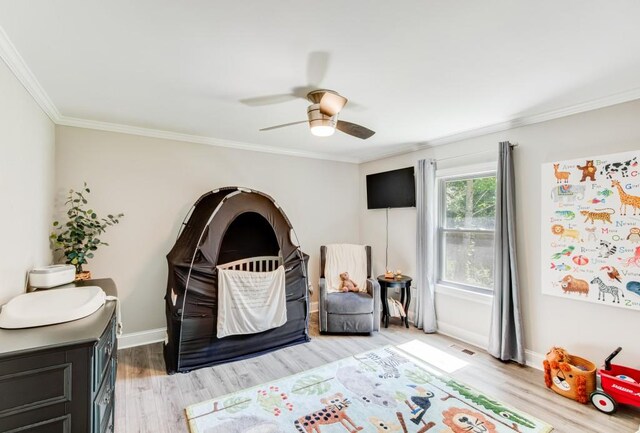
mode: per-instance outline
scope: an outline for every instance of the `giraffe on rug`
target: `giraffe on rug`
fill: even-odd
[[[354,433],[364,428],[356,425],[346,413],[346,408],[350,405],[350,401],[344,398],[340,392],[319,401],[326,406],[324,408],[315,412],[305,415],[294,421],[294,425],[300,433],[321,433],[320,427],[323,425],[339,423],[351,433]]]
[[[626,215],[627,205],[633,206],[634,215],[635,217],[637,209],[640,209],[640,197],[628,194],[624,190],[620,184],[619,180],[612,180],[612,187],[616,187],[619,193],[621,203],[620,210],[621,215]],[[622,210],[624,205],[624,211]]]

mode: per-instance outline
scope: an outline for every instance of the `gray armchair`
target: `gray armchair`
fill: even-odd
[[[377,280],[371,277],[371,247],[365,245],[367,261],[367,270],[366,292],[331,293],[327,292],[327,283],[325,277],[326,256],[327,250],[326,246],[321,246],[320,254],[321,260],[319,288],[319,310],[320,332],[335,333],[367,333],[379,331],[381,306],[380,291],[380,285]]]

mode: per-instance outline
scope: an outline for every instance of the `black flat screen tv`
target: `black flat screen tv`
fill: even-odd
[[[390,171],[372,174],[366,176],[367,193],[367,209],[375,209],[411,207],[416,207],[414,166]]]

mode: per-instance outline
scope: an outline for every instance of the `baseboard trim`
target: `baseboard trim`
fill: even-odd
[[[540,370],[544,370],[542,364],[545,358],[545,355],[526,349],[525,352],[525,357],[527,366]]]
[[[166,328],[158,328],[150,330],[124,334],[118,338],[118,348],[123,349],[146,345],[164,341],[166,334]],[[488,337],[464,329],[448,323],[438,322],[438,333],[457,339],[463,342],[485,350],[488,345]],[[542,363],[545,358],[544,355],[528,349],[525,352],[527,366],[540,370],[542,370]],[[311,302],[311,307],[310,312],[318,312],[318,302]]]
[[[488,337],[453,325],[441,322],[438,322],[438,333],[457,339],[463,342],[485,350],[488,346]],[[525,360],[527,366],[539,370],[543,370],[542,363],[545,358],[544,355],[528,349],[525,349]]]
[[[158,328],[145,331],[136,332],[123,334],[122,336],[118,337],[118,348],[123,349],[145,345],[164,341],[166,334],[166,328]],[[313,313],[318,312],[318,301],[310,302],[310,312]]]
[[[166,334],[166,328],[158,328],[145,331],[124,334],[118,338],[118,349],[123,349],[145,345],[164,341]]]
[[[485,350],[488,345],[488,337],[459,327],[454,325],[438,321],[438,333],[451,337]]]

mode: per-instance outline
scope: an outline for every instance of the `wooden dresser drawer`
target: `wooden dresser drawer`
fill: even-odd
[[[4,432],[6,433],[71,433],[71,415],[67,414],[54,419],[50,419],[40,423],[30,425],[32,426],[22,427]]]
[[[62,348],[31,355],[25,354],[6,359],[0,359],[0,432],[41,433],[87,433],[86,429],[82,427],[82,420],[88,417],[89,404],[82,396],[83,381],[87,392],[88,364],[89,359],[86,346],[72,349]],[[72,422],[72,418],[78,422],[76,427]]]
[[[6,414],[19,412],[71,401],[71,363],[62,363],[60,364],[26,370],[16,373],[0,376],[0,414]]]
[[[116,351],[116,334],[115,327],[116,323],[114,317],[109,324],[99,341],[94,348],[94,364],[93,369],[94,373],[93,388],[94,393],[99,388],[106,373],[113,353]]]

